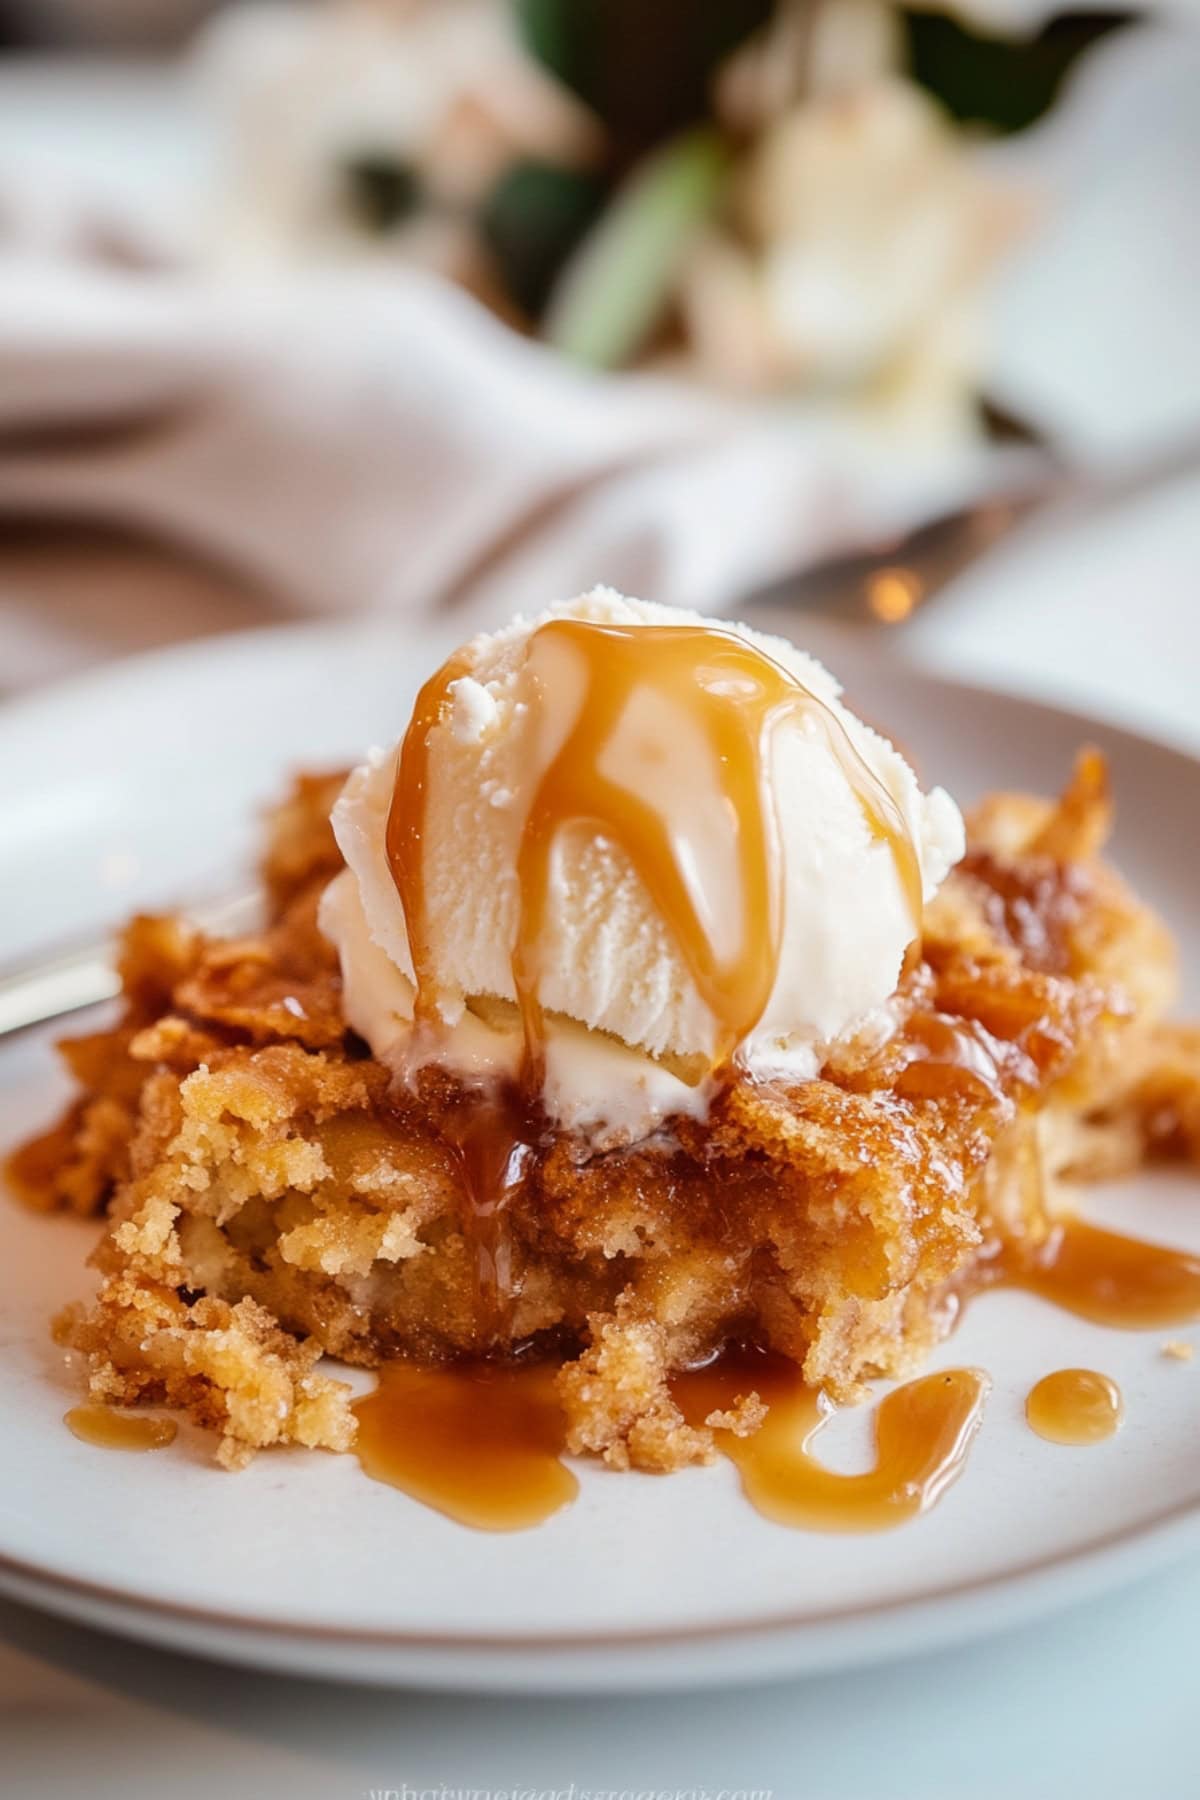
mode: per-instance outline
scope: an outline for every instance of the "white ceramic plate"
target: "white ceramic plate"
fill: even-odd
[[[741,1680],[868,1660],[984,1631],[1097,1591],[1200,1542],[1200,1452],[1193,1429],[1200,1371],[1161,1356],[1162,1334],[1106,1333],[1014,1292],[984,1297],[936,1362],[986,1366],[996,1382],[967,1472],[933,1513],[889,1536],[802,1536],[763,1521],[744,1503],[729,1464],[659,1479],[583,1467],[577,1504],[534,1532],[512,1536],[475,1535],[364,1477],[353,1459],[298,1452],[265,1454],[238,1477],[217,1471],[200,1434],[185,1429],[170,1450],[136,1458],[95,1450],[75,1440],[60,1422],[76,1391],[46,1328],[51,1311],[88,1288],[83,1263],[96,1227],[0,1209],[0,1587],[50,1609],[146,1639],[255,1664],[385,1682],[498,1689],[646,1688]],[[295,765],[331,763],[399,730],[418,679],[447,646],[389,631],[300,630],[229,640],[132,662],[0,713],[0,955],[156,902],[225,887],[253,846],[253,815]],[[1110,751],[1120,806],[1117,856],[1181,936],[1193,1007],[1200,1001],[1199,851],[1200,764],[1178,753],[1060,712],[890,668],[846,644],[835,658],[854,702],[967,802],[989,786],[1052,787],[1084,738]],[[1053,1447],[1030,1434],[1021,1414],[1027,1388],[1048,1369],[1080,1363],[1110,1372],[1125,1390],[1128,1423],[1115,1441],[1082,1451]],[[1200,1251],[1200,1181],[1156,1175],[1094,1197],[1093,1215]],[[52,1113],[64,1091],[43,1033],[0,1048],[0,1143],[9,1144]],[[865,1460],[870,1424],[865,1412],[842,1414],[826,1432],[825,1454],[847,1469]]]

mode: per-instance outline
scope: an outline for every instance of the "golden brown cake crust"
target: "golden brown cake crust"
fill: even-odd
[[[273,820],[265,867],[272,922],[257,938],[209,942],[172,920],[135,920],[122,950],[127,1009],[118,1027],[63,1046],[82,1094],[63,1123],[16,1158],[13,1177],[32,1205],[108,1214],[94,1260],[103,1277],[97,1302],[62,1319],[62,1339],[86,1355],[93,1395],[113,1402],[167,1402],[219,1431],[227,1465],[279,1441],[346,1449],[354,1435],[347,1388],[316,1367],[322,1353],[369,1367],[394,1354],[439,1360],[538,1342],[558,1355],[569,1446],[621,1465],[666,1470],[712,1455],[711,1429],[688,1426],[671,1398],[668,1377],[734,1339],[762,1340],[802,1364],[807,1379],[851,1399],[871,1375],[907,1372],[948,1327],[947,1291],[988,1241],[1047,1230],[1047,1176],[1106,1174],[1153,1151],[1194,1154],[1200,1142],[1200,1041],[1193,1030],[1158,1023],[1174,991],[1170,937],[1098,856],[1110,812],[1103,763],[1086,752],[1059,803],[997,795],[970,819],[968,855],[928,910],[922,953],[911,957],[883,1028],[832,1048],[819,1079],[790,1087],[732,1082],[704,1125],[681,1119],[665,1139],[588,1157],[578,1141],[548,1133],[505,1220],[514,1277],[499,1342],[483,1340],[473,1237],[439,1123],[457,1095],[443,1077],[402,1095],[342,1022],[337,958],[316,927],[316,899],[340,864],[327,819],[339,777],[303,777]],[[752,1430],[762,1410],[747,1394],[734,1426]]]

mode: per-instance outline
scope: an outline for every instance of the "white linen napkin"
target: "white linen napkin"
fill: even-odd
[[[314,274],[249,284],[171,272],[125,270],[78,258],[25,255],[0,263],[0,517],[79,518],[133,527],[213,556],[300,610],[457,607],[478,617],[543,603],[601,580],[708,610],[831,549],[892,530],[973,490],[990,459],[985,447],[893,445],[847,416],[733,403],[657,376],[594,377],[514,334],[461,292],[412,269]]]

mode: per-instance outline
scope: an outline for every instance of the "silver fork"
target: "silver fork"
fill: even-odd
[[[90,936],[50,952],[44,951],[0,969],[0,1038],[112,999],[121,990],[113,959],[111,938]],[[213,935],[233,935],[253,929],[261,917],[261,898],[256,891],[244,891],[186,908],[185,916],[202,930]]]
[[[1037,515],[1054,512],[1077,522],[1200,470],[1200,438],[1189,435],[1112,469],[1086,473],[1073,472],[1049,451],[1031,452],[1023,474],[992,495],[939,515],[896,538],[832,557],[753,595],[753,604],[798,609],[889,626],[900,624],[946,589],[964,571]]]

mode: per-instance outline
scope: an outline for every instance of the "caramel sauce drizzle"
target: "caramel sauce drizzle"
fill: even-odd
[[[888,1529],[932,1507],[961,1471],[980,1421],[989,1383],[979,1371],[961,1369],[924,1377],[885,1395],[876,1413],[877,1466],[864,1475],[839,1475],[816,1462],[810,1447],[832,1410],[816,1391],[805,1386],[797,1365],[777,1355],[730,1351],[707,1367],[673,1377],[671,1389],[687,1420],[697,1426],[753,1389],[769,1407],[765,1421],[749,1439],[718,1429],[717,1447],[738,1466],[747,1497],[761,1514],[779,1523],[806,1530],[856,1532]],[[355,1449],[364,1472],[461,1523],[487,1531],[517,1531],[541,1523],[574,1499],[578,1480],[563,1463],[565,1426],[554,1388],[554,1366],[546,1363],[421,1368],[403,1361],[383,1366],[376,1390],[354,1404],[359,1429]]]
[[[789,671],[734,633],[700,626],[619,626],[557,618],[540,627],[529,640],[528,663],[539,698],[538,718],[553,719],[563,672],[562,651],[580,682],[580,700],[535,782],[518,849],[519,912],[510,966],[525,1037],[519,1095],[479,1095],[478,1118],[456,1120],[448,1136],[460,1168],[484,1306],[501,1311],[503,1250],[494,1241],[507,1198],[518,1188],[537,1132],[528,1125],[543,1083],[545,1030],[538,989],[553,849],[563,831],[579,825],[622,848],[642,881],[717,1025],[713,1069],[723,1069],[762,1016],[774,985],[783,923],[783,894],[776,818],[764,769],[772,727],[787,713],[811,720],[836,758],[875,837],[889,846],[911,913],[914,935],[920,934],[923,885],[917,852],[898,805],[862,757],[836,713]],[[452,684],[469,671],[466,651],[451,658],[422,688],[400,750],[386,833],[387,856],[405,916],[416,986],[417,1029],[436,1029],[437,1011],[423,861],[433,731],[444,715]],[[640,791],[637,776],[651,764],[680,759],[669,738],[672,720],[684,721],[705,746],[708,773],[679,766],[668,806]],[[715,908],[703,875],[714,867],[734,873],[736,927]],[[694,811],[678,803],[689,782],[711,781],[713,792],[698,831]],[[655,705],[654,726],[640,732],[630,724],[634,702],[650,695]]]
[[[790,1527],[823,1532],[872,1532],[890,1529],[931,1508],[962,1471],[980,1423],[990,1381],[980,1370],[960,1369],[930,1374],[892,1390],[882,1398],[875,1412],[876,1461],[872,1470],[852,1475],[836,1473],[816,1460],[811,1447],[833,1411],[820,1392],[805,1385],[798,1366],[773,1354],[726,1358],[673,1379],[672,1390],[688,1422],[698,1426],[712,1414],[728,1411],[740,1397],[754,1390],[769,1407],[764,1423],[751,1435],[742,1438],[723,1428],[715,1433],[718,1447],[738,1468],[746,1497],[763,1516]]]
[[[1007,1092],[999,1057],[1001,1048],[979,1022],[930,1010],[914,1011],[904,1023],[904,1045],[907,1061],[895,1080],[895,1092],[908,1100],[939,1099],[963,1084],[982,1093],[992,1104],[1005,1105]]]
[[[399,1360],[381,1368],[377,1388],[354,1405],[359,1428],[354,1449],[365,1472],[463,1524],[486,1531],[515,1531],[539,1524],[572,1501],[579,1490],[576,1476],[563,1464],[564,1420],[554,1391],[554,1366],[546,1363],[423,1368]]]
[[[428,1023],[436,1017],[436,998],[432,976],[422,852],[429,783],[429,741],[446,708],[452,683],[469,673],[469,658],[463,649],[446,661],[420,688],[398,757],[394,791],[386,826],[386,852],[392,876],[402,904],[415,983],[414,1011],[418,1023]]]
[[[66,1414],[64,1421],[75,1437],[93,1446],[120,1451],[143,1452],[167,1446],[175,1440],[177,1427],[174,1419],[152,1416],[90,1403],[75,1407]]]
[[[506,1208],[523,1185],[541,1132],[541,1122],[520,1086],[501,1084],[468,1093],[441,1121],[441,1133],[454,1158],[465,1208],[464,1226],[474,1265],[476,1326],[491,1344],[499,1344],[505,1335],[507,1304],[513,1290],[512,1245],[505,1218]]]
[[[1200,1318],[1200,1258],[1183,1251],[1143,1242],[1074,1218],[1058,1222],[1043,1245],[1029,1253],[1011,1249],[977,1271],[977,1286],[1001,1285],[1030,1291],[1062,1309],[1097,1324],[1129,1330],[1152,1329],[1185,1324]]]
[[[720,1031],[715,1064],[725,1063],[763,1015],[774,983],[782,924],[782,880],[764,760],[771,728],[787,712],[800,712],[815,722],[835,756],[873,833],[891,849],[917,935],[922,915],[922,879],[916,848],[895,799],[865,761],[834,711],[782,665],[734,633],[703,626],[620,626],[556,618],[533,633],[528,654],[544,706],[553,700],[538,664],[543,647],[565,644],[583,672],[582,696],[575,717],[537,782],[522,829],[518,858],[519,922],[512,957],[513,983],[525,1026],[528,1086],[540,1085],[543,1026],[536,994],[553,846],[564,828],[583,825],[622,848],[651,896]],[[698,845],[679,825],[675,811],[659,807],[609,770],[633,698],[650,692],[670,716],[683,717],[702,735],[716,777],[721,851],[737,872],[739,930],[733,947],[721,947],[706,895],[696,877]],[[451,685],[468,672],[467,654],[459,651],[421,689],[400,752],[386,841],[389,862],[404,911],[416,981],[418,1016],[431,1018],[434,1006],[422,858],[432,732],[444,713]],[[634,742],[635,754],[662,760],[663,744]]]
[[[1103,1441],[1114,1435],[1122,1423],[1124,1415],[1122,1397],[1118,1386],[1110,1377],[1088,1369],[1071,1368],[1052,1372],[1037,1382],[1028,1395],[1026,1403],[1027,1421],[1036,1434],[1050,1442],[1070,1446],[1086,1446]]]

